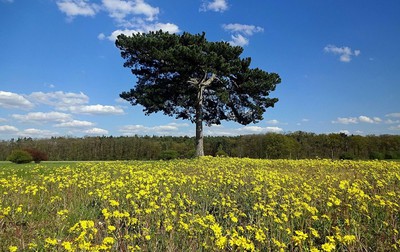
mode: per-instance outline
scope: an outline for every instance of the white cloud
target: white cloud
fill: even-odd
[[[332,123],[347,124],[354,124],[358,123],[358,119],[356,117],[352,117],[346,118],[339,117],[336,121],[332,121]]]
[[[191,126],[187,123],[176,123],[175,122],[167,124],[170,126],[181,127],[186,127]]]
[[[52,106],[59,110],[67,111],[70,106],[73,106],[85,104],[89,102],[89,97],[83,93],[75,93],[69,92],[65,93],[61,91],[56,91],[58,92],[51,92],[47,93],[39,92],[33,92],[33,93],[29,95],[29,99],[36,103],[39,103]]]
[[[126,125],[120,128],[119,132],[120,132],[124,135],[184,135],[181,128],[187,127],[190,125],[186,123],[168,123],[170,124],[150,127],[142,125]]]
[[[180,32],[179,28],[177,25],[170,23],[155,23],[153,24],[147,24],[142,26],[145,32],[156,31],[161,30],[165,32],[173,33],[177,33]]]
[[[352,56],[359,56],[361,52],[360,50],[354,50],[354,51],[349,47],[346,46],[342,47],[338,47],[334,45],[328,45],[324,47],[324,51],[327,53],[332,53],[340,56],[340,61],[343,62],[350,62],[352,58]]]
[[[389,113],[391,114],[387,114],[384,116],[389,117],[400,118],[400,113]]]
[[[207,10],[218,12],[223,12],[227,10],[228,9],[228,5],[227,0],[214,0],[212,1],[203,1],[203,3],[200,9],[200,11],[209,11]]]
[[[158,7],[154,7],[143,0],[102,0],[101,5],[97,4],[92,4],[87,0],[59,0],[57,3],[59,9],[72,19],[76,15],[93,16],[101,10],[106,12],[117,24],[122,29],[115,30],[111,35],[107,36],[103,33],[98,34],[97,38],[100,40],[107,38],[113,42],[119,34],[131,35],[133,33],[147,33],[151,31],[156,31],[160,30],[167,31],[171,33],[176,33],[180,32],[179,28],[177,25],[170,23],[155,22],[160,11]]]
[[[126,125],[120,128],[119,131],[122,135],[165,135],[184,136],[182,135],[190,136],[194,136],[195,130],[194,125],[185,123],[168,123],[170,124],[155,126],[151,127],[142,125]],[[231,136],[251,134],[261,134],[273,132],[274,133],[282,133],[284,129],[277,127],[270,127],[250,126],[246,126],[239,128],[227,128],[222,125],[213,125],[209,127],[204,127],[204,136]]]
[[[126,22],[126,18],[130,15],[144,15],[148,21],[152,21],[157,18],[157,16],[159,13],[159,7],[153,7],[144,1],[142,0],[127,1],[119,0],[102,0],[103,6],[109,14],[110,17],[114,18],[117,22],[124,23]]]
[[[123,114],[124,112],[122,108],[113,106],[103,105],[98,104],[96,105],[86,105],[89,101],[89,97],[83,93],[65,93],[61,91],[46,93],[40,92],[35,92],[30,95],[29,94],[29,98],[36,103],[48,105],[52,106],[58,110],[64,111],[68,111],[72,113],[81,114],[94,114],[98,115],[119,114]]]
[[[374,123],[374,120],[366,116],[359,116],[359,118],[358,118],[360,122],[370,123]]]
[[[21,109],[25,110],[30,109],[34,107],[34,104],[32,103],[23,96],[15,93],[3,91],[0,91],[0,107],[8,109]]]
[[[143,23],[139,25],[137,25],[137,29],[126,29],[120,30],[122,29],[115,30],[112,34],[107,37],[110,41],[114,41],[116,40],[118,35],[123,34],[129,36],[133,34],[142,33],[147,33],[151,31],[156,31],[161,30],[165,32],[173,33],[177,33],[180,32],[179,28],[177,25],[170,23],[161,23],[147,24]]]
[[[389,119],[385,120],[385,123],[388,124],[395,124],[400,123],[400,120],[396,120]]]
[[[400,130],[400,125],[396,125],[398,126],[392,126],[388,129],[393,130]]]
[[[54,136],[58,136],[59,134],[60,133],[51,131],[47,130],[44,130],[32,128],[29,128],[19,132],[18,135],[22,137],[42,138],[49,138]]]
[[[250,126],[246,126],[239,128],[230,129],[225,127],[221,125],[213,125],[213,126],[205,128],[204,131],[205,129],[204,135],[217,136],[225,135],[226,136],[244,135],[251,134],[256,134],[275,133],[282,133],[283,129],[279,127],[270,127]]]
[[[100,33],[97,38],[100,40],[104,40],[106,37],[107,36],[103,33]]]
[[[8,125],[4,125],[0,126],[0,134],[10,134],[17,133],[19,131],[16,127]]]
[[[378,118],[380,117],[375,117],[371,118],[366,116],[359,116],[358,119],[360,122],[369,123],[378,123],[382,122],[382,119]]]
[[[240,34],[235,34],[237,35],[231,35],[231,39],[232,39],[229,43],[234,46],[245,46],[249,44],[249,39],[246,38]]]
[[[364,115],[357,117],[352,117],[344,118],[340,117],[336,119],[338,120],[332,121],[332,123],[347,124],[367,123],[378,123],[382,122],[382,119],[378,117],[373,117],[373,118],[366,116],[362,116]]]
[[[54,125],[54,127],[67,128],[80,128],[93,127],[94,125],[94,123],[88,121],[72,120],[73,121],[64,122]]]
[[[232,23],[230,24],[226,24],[222,25],[223,29],[228,32],[233,33],[231,36],[232,41],[229,41],[230,44],[236,46],[245,46],[249,44],[249,39],[246,37],[255,34],[253,33],[263,32],[264,30],[263,28],[258,26],[241,24],[236,23]]]
[[[378,117],[374,117],[372,118],[375,123],[378,123],[382,122],[382,119]]]
[[[127,36],[131,36],[133,34],[142,33],[143,31],[128,29],[121,30],[119,29],[112,32],[112,34],[106,38],[110,39],[109,40],[114,42],[117,38],[118,35],[123,34]]]
[[[253,134],[270,133],[268,132],[275,133],[282,133],[283,131],[283,129],[279,127],[269,127],[251,126],[245,126],[236,130],[241,134]]]
[[[0,118],[0,122],[6,122],[7,120],[8,119],[2,118]]]
[[[344,133],[342,134],[350,135],[350,131],[346,130],[340,130],[339,133]]]
[[[68,107],[68,109],[71,113],[82,114],[101,115],[119,115],[124,113],[123,109],[119,107],[104,105],[96,104],[98,105],[92,105],[76,106],[72,106]]]
[[[82,132],[89,135],[106,135],[110,133],[107,130],[99,128],[91,128],[93,129],[89,129]]]
[[[279,124],[279,121],[275,119],[271,120],[270,120],[265,123],[269,124]]]
[[[96,4],[92,4],[88,2],[90,1],[84,0],[60,0],[62,1],[57,1],[57,4],[60,11],[64,13],[69,17],[72,18],[76,16],[95,16],[98,11],[100,10],[100,6]]]
[[[236,23],[232,24],[224,24],[223,26],[224,30],[234,33],[239,33],[250,36],[254,34],[254,33],[263,32],[264,30],[263,28],[258,26],[241,24]]]
[[[72,115],[58,112],[50,112],[46,113],[42,112],[32,112],[24,115],[18,114],[13,114],[12,117],[17,120],[23,122],[45,123],[50,122],[64,122],[69,121],[71,120],[71,116]]]

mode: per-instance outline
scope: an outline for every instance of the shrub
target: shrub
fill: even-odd
[[[40,163],[42,161],[47,161],[48,159],[48,158],[47,154],[36,149],[23,149],[26,151],[31,155],[34,162],[36,163]]]
[[[342,153],[339,157],[339,159],[346,160],[353,160],[355,158],[354,154],[353,154],[349,152],[345,152],[347,153]]]
[[[163,160],[169,160],[176,159],[178,156],[178,152],[174,150],[165,150],[161,152],[159,158]]]
[[[217,151],[215,155],[218,156],[222,157],[226,157],[229,155],[223,150],[223,146],[220,144]]]
[[[373,160],[381,160],[385,158],[383,157],[385,157],[383,153],[379,152],[372,152],[369,154],[369,158]]]
[[[30,153],[24,150],[17,149],[17,150],[12,151],[10,155],[7,157],[7,161],[10,161],[14,163],[20,164],[24,163],[28,163],[32,162],[33,159]]]

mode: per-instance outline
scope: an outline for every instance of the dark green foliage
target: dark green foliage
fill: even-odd
[[[249,69],[251,58],[240,59],[240,55],[243,51],[242,47],[232,46],[226,42],[210,42],[206,40],[204,33],[195,35],[184,33],[180,35],[160,31],[144,34],[133,34],[129,37],[124,35],[119,35],[115,45],[121,50],[121,55],[126,61],[123,66],[131,68],[132,73],[138,77],[137,85],[129,91],[121,94],[122,98],[130,101],[132,105],[142,104],[146,114],[162,111],[164,114],[194,121],[198,102],[198,93],[204,83],[204,96],[202,111],[202,120],[207,124],[220,124],[220,120],[233,120],[243,124],[247,124],[261,120],[266,108],[274,106],[278,99],[274,98],[268,98],[269,93],[274,90],[280,79],[276,73],[268,73],[259,69]],[[216,76],[208,86],[204,82],[211,79],[214,74]]]
[[[278,100],[277,98],[269,98],[269,95],[281,81],[279,75],[275,73],[268,73],[258,68],[250,69],[251,58],[240,58],[244,48],[233,46],[226,42],[210,42],[206,40],[205,33],[193,35],[185,32],[181,35],[160,31],[155,32],[131,34],[133,36],[119,35],[116,41],[116,45],[121,51],[121,56],[126,60],[123,67],[128,67],[137,78],[136,86],[129,91],[120,93],[120,97],[128,101],[133,105],[141,104],[146,115],[158,112],[162,112],[167,115],[189,120],[196,124],[196,156],[204,156],[203,133],[203,122],[207,125],[220,124],[222,120],[234,121],[244,125],[257,122],[263,119],[263,114],[268,107],[273,107]]]
[[[349,159],[400,159],[400,135],[363,136],[355,135],[345,136],[338,134],[317,134],[298,131],[285,134],[273,134],[248,135],[229,137],[218,136],[212,137],[205,137],[204,146],[205,155],[217,156],[221,148],[229,157],[272,158],[270,159],[283,158],[295,159],[310,158]],[[50,161],[74,161],[97,160],[156,160],[160,158],[160,153],[167,150],[175,150],[178,154],[177,158],[191,158],[195,156],[193,145],[195,139],[191,137],[181,137],[134,136],[130,137],[100,137],[68,138],[62,137],[47,139],[29,139],[21,138],[17,140],[0,141],[0,160],[6,160],[14,149],[36,149],[46,153]]]
[[[19,164],[28,163],[32,162],[33,160],[32,156],[27,151],[19,149],[12,151],[10,155],[7,157],[7,161],[11,161],[11,162]]]
[[[386,154],[376,151],[374,151],[370,153],[369,158],[369,159],[376,160],[380,160],[384,159],[385,155]]]
[[[346,160],[353,160],[354,158],[354,154],[350,153],[351,152],[347,152],[342,154],[339,156],[339,159]]]
[[[160,153],[159,159],[166,160],[170,160],[178,158],[178,152],[175,150],[165,150]]]
[[[220,145],[219,145],[218,149],[215,155],[217,156],[226,157],[229,155],[223,150],[223,148],[222,144]]]

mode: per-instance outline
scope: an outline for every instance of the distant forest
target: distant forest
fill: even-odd
[[[317,134],[299,131],[286,134],[278,134],[272,133],[256,135],[205,137],[204,146],[205,155],[277,159],[299,159],[312,158],[347,159],[400,159],[400,135],[382,135],[378,136],[372,135],[365,136],[340,134]],[[13,149],[35,149],[47,154],[48,160],[56,161],[112,160],[150,160],[180,158],[192,158],[195,153],[195,141],[193,137],[152,136],[138,136],[122,137],[105,136],[101,137],[85,137],[81,138],[57,137],[46,139],[18,138],[0,142],[0,160],[5,160]]]

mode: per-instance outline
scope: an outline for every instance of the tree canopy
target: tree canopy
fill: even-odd
[[[276,86],[281,81],[279,75],[275,73],[269,73],[258,68],[250,69],[251,58],[240,58],[244,48],[237,46],[233,46],[226,42],[210,42],[206,40],[205,33],[192,35],[186,32],[180,35],[161,31],[146,33],[136,33],[131,36],[119,35],[116,41],[116,45],[121,51],[121,55],[125,60],[124,67],[128,67],[137,78],[137,84],[129,91],[121,92],[120,97],[128,101],[133,105],[142,105],[146,115],[160,111],[167,115],[190,120],[196,124],[196,152],[198,156],[204,155],[203,148],[203,122],[207,125],[220,124],[222,120],[235,121],[244,125],[257,122],[263,119],[263,114],[268,107],[273,107],[278,99],[269,97],[270,92],[275,90]]]

